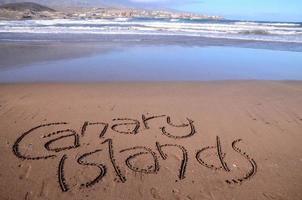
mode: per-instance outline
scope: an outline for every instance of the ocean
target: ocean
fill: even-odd
[[[27,82],[80,82],[161,81],[200,81],[233,80],[302,80],[302,23],[274,22],[256,22],[221,20],[179,20],[157,19],[132,19],[119,18],[115,19],[85,20],[72,20],[68,19],[50,20],[0,21],[0,83]]]
[[[41,20],[9,21],[0,21],[0,40],[12,40],[16,38],[20,39],[20,34],[27,35],[35,35],[35,37],[42,34],[54,34],[47,39],[62,39],[57,35],[76,34],[85,35],[92,39],[97,35],[143,35],[166,36],[180,36],[210,38],[236,40],[270,42],[295,43],[302,44],[302,23],[276,22],[246,21],[222,20],[203,20],[159,19],[137,18],[115,18],[113,19],[75,20],[69,19]]]

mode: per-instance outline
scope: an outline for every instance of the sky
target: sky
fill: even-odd
[[[135,5],[145,7],[162,7],[179,10],[189,11],[208,14],[215,15],[221,15],[226,18],[232,19],[251,20],[278,21],[297,21],[302,22],[302,0],[110,0],[120,3],[131,5]]]

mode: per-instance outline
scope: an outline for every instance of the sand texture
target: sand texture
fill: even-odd
[[[154,199],[163,200],[178,199],[183,200],[258,199],[285,200],[302,200],[302,82],[244,81],[230,81],[226,82],[183,83],[129,83],[77,84],[0,84],[0,200],[17,200],[48,199],[60,200],[73,199],[112,199],[119,200]]]

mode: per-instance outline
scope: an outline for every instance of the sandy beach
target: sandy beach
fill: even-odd
[[[0,200],[302,200],[302,44],[301,1],[249,1],[244,4],[238,1],[147,0],[51,0],[33,0],[26,2],[19,0],[3,0],[0,5]]]
[[[214,82],[142,83],[59,84],[0,84],[0,163],[0,199],[6,200],[57,199],[179,199],[183,200],[218,199],[284,199],[297,200],[302,199],[302,134],[302,81],[220,81]]]

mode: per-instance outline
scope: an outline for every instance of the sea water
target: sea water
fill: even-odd
[[[68,59],[53,59],[45,62],[29,63],[16,67],[0,68],[0,82],[86,82],[119,81],[197,81],[220,80],[302,80],[302,24],[295,22],[256,22],[221,20],[181,20],[159,19],[108,19],[86,20],[59,19],[52,20],[0,21],[0,45],[9,43],[36,44],[45,43],[49,44],[58,43],[69,45],[76,43],[86,44],[91,43],[101,46],[105,44],[111,46],[109,50],[97,52],[93,55],[84,53]]]
[[[90,38],[94,35],[169,35],[212,38],[232,39],[258,41],[279,42],[302,43],[302,23],[294,22],[267,22],[223,20],[194,20],[160,19],[138,18],[126,18],[124,19],[118,18],[116,19],[90,19],[81,20],[67,19],[45,20],[0,21],[0,40],[12,39],[16,36],[13,34],[31,34],[36,36],[46,34],[60,34],[86,34],[86,36]],[[12,34],[12,38],[8,36]]]
[[[266,49],[256,49],[233,47],[200,47],[169,45],[152,46],[130,46],[104,53],[100,53],[93,55],[70,59],[31,64],[15,68],[0,69],[0,82],[99,82],[144,81],[198,81],[221,80],[302,80],[302,57],[300,52],[268,50]]]

